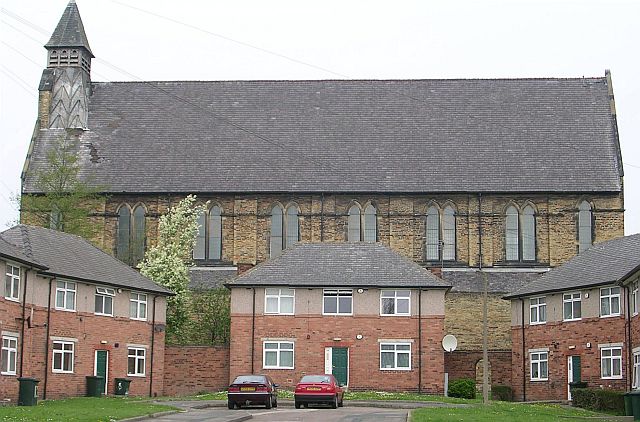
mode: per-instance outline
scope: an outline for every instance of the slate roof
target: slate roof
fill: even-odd
[[[227,284],[228,287],[241,286],[257,286],[261,285],[274,286],[325,287],[415,287],[449,289],[450,285],[415,263],[379,243],[355,242],[346,243],[299,243],[287,249],[279,256],[260,264]]]
[[[200,290],[208,290],[223,287],[225,283],[231,281],[237,274],[237,269],[233,268],[218,268],[214,267],[208,268],[201,268],[195,267],[190,269],[189,273],[190,275],[189,289],[197,291]]]
[[[46,48],[63,47],[83,47],[94,57],[89,44],[79,12],[78,8],[74,0],[70,0],[61,18],[50,39],[45,46]]]
[[[28,256],[47,267],[41,273],[58,277],[101,284],[166,295],[172,295],[171,291],[155,283],[117,259],[97,248],[83,238],[49,229],[34,226],[18,225],[0,233],[0,238],[7,242],[24,251],[28,251]]]
[[[206,82],[123,82],[93,83],[89,106],[88,130],[68,135],[77,136],[82,177],[89,178],[109,192],[149,193],[252,192],[429,192],[620,192],[622,165],[619,160],[615,121],[612,117],[606,77],[589,78],[413,80],[226,81]],[[65,130],[42,129],[36,137],[23,186],[24,192],[37,192],[34,175],[46,165],[46,148]]]
[[[0,257],[21,263],[26,265],[33,266],[39,268],[44,269],[47,267],[44,265],[39,263],[34,259],[26,254],[21,250],[14,245],[8,242],[1,237],[0,238]]]
[[[640,264],[640,233],[596,244],[587,250],[581,253],[562,265],[553,269],[549,272],[530,284],[505,297],[507,299],[528,296],[534,294],[569,290],[614,283],[634,269]]]
[[[488,293],[493,294],[507,294],[516,291],[538,279],[544,273],[538,272],[505,272],[483,271],[487,275],[488,287]],[[443,280],[452,285],[451,292],[458,293],[480,293],[484,292],[484,282],[482,273],[474,269],[463,271],[443,271]]]

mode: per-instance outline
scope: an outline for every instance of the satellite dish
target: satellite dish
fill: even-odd
[[[442,345],[444,350],[448,352],[452,352],[452,351],[456,350],[458,342],[457,339],[454,335],[449,334],[444,336],[442,340]]]

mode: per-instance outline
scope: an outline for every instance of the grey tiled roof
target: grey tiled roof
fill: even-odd
[[[29,256],[20,249],[14,245],[8,242],[1,237],[0,238],[0,257],[7,259],[12,260],[28,265],[32,265],[45,270],[46,266],[37,262],[36,260]]]
[[[514,292],[538,279],[543,274],[539,272],[502,272],[484,271],[487,277],[488,287],[488,293],[495,294],[504,294]],[[484,290],[484,282],[482,273],[475,270],[468,271],[443,271],[443,280],[452,285],[451,291],[457,293],[482,293]]]
[[[346,243],[299,243],[287,249],[279,256],[260,264],[227,284],[232,287],[237,286],[275,285],[321,287],[413,287],[436,288],[450,288],[449,284],[443,281],[424,268],[379,243],[355,242]]]
[[[93,83],[87,131],[78,132],[81,173],[110,192],[425,192],[585,192],[621,190],[621,171],[606,79],[602,78],[546,79],[242,81],[197,82],[127,82]],[[46,165],[46,147],[65,131],[47,129],[38,132],[23,188],[25,192],[36,192],[35,174]]]
[[[616,282],[640,264],[640,233],[596,244],[573,258],[566,263],[553,269],[539,279],[518,290],[505,298],[512,298],[541,293],[567,290],[612,283]]]
[[[83,25],[76,2],[71,0],[68,4],[61,18],[50,39],[44,47],[83,47],[93,56]]]
[[[210,268],[199,268],[195,267],[189,270],[190,275],[189,290],[208,290],[221,287],[226,283],[232,280],[237,274],[237,269],[227,268],[229,267],[221,268],[212,267]]]
[[[42,272],[60,277],[92,282],[130,289],[156,293],[165,295],[172,294],[169,290],[153,282],[122,262],[97,248],[81,237],[39,227],[19,225],[0,233],[0,237],[23,251],[28,251],[28,255],[48,268]]]

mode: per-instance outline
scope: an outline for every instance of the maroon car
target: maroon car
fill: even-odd
[[[328,374],[324,375],[305,375],[296,386],[294,397],[295,408],[298,409],[302,406],[306,407],[310,404],[327,404],[334,408],[343,407],[343,391],[333,375]]]
[[[270,377],[265,375],[241,375],[235,379],[228,389],[228,409],[239,408],[243,405],[257,404],[264,405],[268,409],[273,407],[277,407],[277,386]]]

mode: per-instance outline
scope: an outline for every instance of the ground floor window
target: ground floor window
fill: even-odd
[[[53,341],[53,360],[52,371],[60,373],[73,373],[74,357],[74,346],[75,346],[73,342],[59,341]]]
[[[130,347],[128,349],[128,376],[145,376],[146,348]]]
[[[411,370],[411,343],[380,343],[380,370]]]
[[[635,390],[640,388],[640,352],[634,352],[633,357],[633,375],[632,386]]]
[[[263,368],[268,369],[294,369],[294,343],[289,341],[265,341],[263,344]]]
[[[621,368],[622,370],[622,348],[617,346],[615,347],[601,347],[601,378],[622,378]]]
[[[2,336],[1,363],[0,372],[4,375],[16,375],[17,349],[17,338],[12,336]]]
[[[548,379],[548,351],[537,351],[530,353],[530,375],[532,381],[544,381]]]

